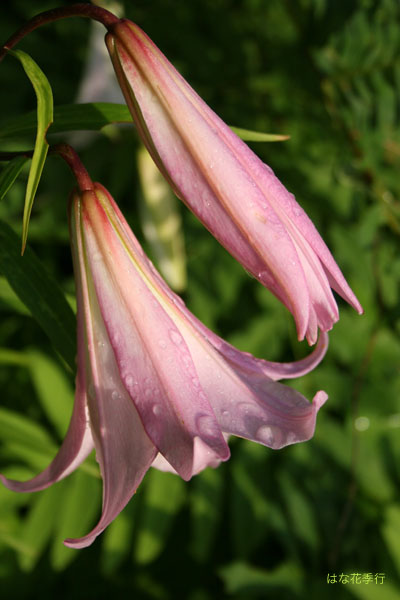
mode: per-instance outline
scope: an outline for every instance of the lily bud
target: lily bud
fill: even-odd
[[[274,174],[249,148],[207,105],[182,77],[144,32],[135,24],[127,20],[121,20],[109,27],[106,42],[120,85],[137,127],[139,134],[157,165],[176,193],[219,241],[246,269],[275,295],[293,313],[300,341],[306,336],[310,344],[315,343],[319,329],[327,332],[339,318],[337,305],[332,293],[331,287],[361,314],[362,308],[322,239],[311,221],[296,201]]]

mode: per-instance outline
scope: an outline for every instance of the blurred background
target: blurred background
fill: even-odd
[[[34,589],[43,598],[105,598],[110,596],[154,600],[343,598],[393,600],[400,597],[400,254],[400,177],[400,6],[398,0],[137,0],[124,2],[118,8],[140,25],[208,103],[229,125],[291,136],[287,142],[249,144],[268,163],[314,221],[366,311],[362,318],[339,299],[340,320],[332,332],[328,356],[314,372],[290,384],[311,399],[318,389],[326,390],[330,399],[319,413],[315,437],[310,442],[276,451],[243,440],[231,439],[232,459],[215,470],[209,469],[186,483],[172,475],[151,470],[127,507],[92,547],[79,551],[64,548],[61,540],[86,533],[100,514],[101,487],[94,456],[66,480],[39,494],[14,494],[0,486],[0,589],[2,598],[31,598]],[[0,467],[4,474],[25,480],[43,468],[53,458],[67,427],[73,401],[74,380],[43,332],[8,284],[0,262]],[[308,353],[307,344],[298,344],[291,316],[269,293],[244,272],[182,204],[169,210],[178,210],[178,247],[172,250],[179,274],[176,286],[190,309],[208,326],[241,349],[270,360],[292,360]],[[164,258],[151,241],[157,237],[157,222],[149,225],[150,214],[143,216],[142,168],[135,158],[140,149],[134,126],[110,126],[100,133],[49,137],[74,141],[93,179],[101,181],[118,201],[127,219],[156,265]],[[51,24],[31,34],[19,46],[35,59],[51,82],[56,105],[77,100],[118,100],[110,90],[87,88],[87,69],[93,29],[88,21],[76,18]],[[29,245],[74,305],[74,289],[66,213],[67,199],[75,182],[60,159],[48,158],[31,218]],[[35,109],[36,101],[31,85],[17,62],[8,56],[1,65],[0,129],[10,119]],[[1,9],[0,34],[2,41],[34,14],[68,2],[15,0]],[[0,205],[0,217],[20,233],[26,177],[25,171]],[[33,147],[34,138],[3,140],[1,150]]]

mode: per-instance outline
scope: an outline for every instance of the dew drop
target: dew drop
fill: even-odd
[[[174,344],[178,346],[178,345],[182,344],[183,340],[182,336],[176,331],[174,330],[170,330],[170,336],[171,340]]]
[[[161,405],[157,404],[155,404],[152,408],[153,414],[156,416],[160,416],[162,413],[162,409]]]
[[[114,390],[111,395],[111,397],[114,401],[118,399],[119,397],[119,393],[115,390]]]
[[[211,416],[207,415],[199,415],[196,420],[196,424],[200,434],[207,436],[214,436],[217,434],[216,427],[216,423],[215,419]]]
[[[296,436],[295,432],[288,432],[285,439],[285,444],[287,444],[287,445],[295,443],[298,439],[297,434]]]
[[[252,405],[245,402],[240,402],[239,404],[238,402],[237,409],[238,409],[242,411],[247,415],[252,407]]]
[[[159,339],[158,344],[161,348],[165,349],[167,345],[165,341],[164,340],[160,340]]]
[[[271,447],[275,447],[280,445],[281,439],[281,433],[279,429],[273,426],[262,425],[257,431],[255,437],[257,440]]]
[[[126,374],[124,381],[126,386],[129,387],[133,386],[134,384],[134,379],[132,375],[128,374],[127,376]]]

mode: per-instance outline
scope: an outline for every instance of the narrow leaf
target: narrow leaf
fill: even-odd
[[[33,350],[28,353],[29,361],[29,366],[32,380],[42,406],[48,418],[62,438],[65,435],[71,415],[74,397],[74,393],[71,384],[64,371],[56,362],[45,355],[39,352]]]
[[[115,123],[132,123],[132,117],[126,105],[113,103],[98,102],[98,103],[75,104],[61,105],[54,107],[54,122],[49,129],[49,133],[56,133],[79,130],[100,130],[107,125]],[[36,127],[36,120],[34,111],[9,121],[0,128],[0,138],[7,138],[35,133]],[[235,127],[230,128],[245,141],[262,142],[271,142],[288,140],[290,136],[279,134],[264,133]]]
[[[100,103],[74,104],[54,106],[54,120],[49,129],[48,133],[56,133],[79,130],[99,130],[108,125],[114,123],[128,123],[132,122],[132,118],[126,105],[121,104],[107,103]],[[0,128],[0,138],[9,138],[28,135],[32,135],[36,130],[36,113],[32,111],[26,114],[10,120]]]
[[[62,515],[62,519],[58,518],[55,524],[54,539],[51,547],[50,556],[50,561],[54,570],[60,571],[66,568],[72,561],[78,557],[76,550],[64,546],[63,540],[69,537],[78,537],[83,535],[89,531],[93,525],[97,514],[100,510],[101,489],[100,480],[96,480],[80,470],[79,470],[62,482],[62,497],[56,509],[57,515]]]
[[[241,139],[245,141],[260,142],[270,142],[285,141],[291,138],[289,135],[278,134],[274,134],[266,133],[255,131],[234,127],[232,126],[231,128]]]
[[[25,164],[29,159],[24,156],[18,156],[10,161],[3,169],[0,174],[0,200],[2,200],[12,186]]]
[[[52,439],[43,428],[26,417],[5,408],[0,407],[0,438],[6,446],[16,448],[20,445],[25,451],[27,460],[29,461],[33,453],[38,453],[44,456],[46,460],[54,455],[57,449]]]
[[[32,503],[32,507],[22,528],[20,535],[20,539],[24,546],[24,550],[19,553],[19,561],[21,569],[28,572],[34,568],[51,536],[57,518],[59,505],[62,498],[62,485],[57,484],[35,495]]]
[[[136,563],[147,564],[154,560],[162,551],[166,543],[168,535],[172,527],[175,516],[180,509],[185,497],[185,488],[182,480],[174,475],[151,469],[146,476],[145,503],[140,518],[140,526],[134,551],[134,559]]]
[[[25,200],[23,220],[22,245],[22,252],[25,249],[28,231],[29,221],[34,199],[41,176],[48,151],[48,145],[45,137],[48,129],[53,120],[53,99],[51,87],[46,77],[38,66],[29,55],[19,50],[8,51],[18,59],[21,63],[34,88],[37,98],[37,131],[35,144],[27,186]]]
[[[57,283],[46,271],[34,253],[28,248],[24,256],[20,257],[20,245],[19,238],[7,224],[0,220],[0,271],[7,279],[10,285],[20,299],[28,308],[33,316],[48,336],[54,347],[74,372],[75,368],[75,317],[61,289]]]
[[[212,545],[215,540],[218,528],[219,522],[223,513],[222,505],[223,501],[223,480],[220,471],[210,468],[208,468],[194,478],[190,496],[191,528],[192,530],[191,551],[194,557],[200,561],[206,561],[209,557],[211,553]]]

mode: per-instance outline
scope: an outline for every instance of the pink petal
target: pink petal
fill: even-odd
[[[117,360],[121,378],[139,414],[145,430],[155,446],[185,480],[191,477],[195,468],[194,438],[199,437],[210,449],[210,461],[225,460],[229,457],[229,450],[219,428],[211,407],[201,388],[190,354],[184,344],[178,349],[172,340],[179,334],[176,327],[156,298],[157,291],[143,273],[143,259],[136,246],[131,248],[131,254],[126,253],[129,240],[122,240],[111,225],[100,203],[85,203],[83,216],[88,265],[92,274],[101,310]],[[111,210],[110,197],[98,187],[96,196],[101,197],[106,211]],[[118,271],[122,278],[116,282],[111,275]],[[99,255],[103,260],[96,260]]]
[[[88,421],[85,388],[84,381],[81,373],[79,373],[76,383],[76,390],[74,407],[68,431],[61,447],[58,453],[50,465],[41,473],[29,481],[23,482],[8,479],[1,475],[0,478],[4,485],[10,489],[17,492],[31,492],[43,489],[64,478],[76,469],[90,453],[93,449],[93,441]]]
[[[116,231],[121,232],[117,239],[114,230],[107,227],[107,218],[102,219],[102,228],[94,227],[96,219],[101,218],[102,210],[97,206],[95,211],[90,211],[91,226],[101,233],[101,240],[107,244],[108,253],[104,261],[93,261],[92,265],[102,312],[107,318],[111,339],[117,334],[114,349],[120,365],[129,364],[130,369],[141,360],[146,360],[135,375],[136,392],[130,391],[148,433],[157,447],[178,472],[179,453],[187,452],[180,445],[179,430],[169,414],[168,420],[176,438],[177,454],[170,448],[161,449],[159,445],[163,430],[155,430],[154,416],[146,405],[152,406],[151,399],[140,386],[143,380],[155,381],[162,373],[175,410],[186,415],[185,426],[193,439],[197,436],[214,451],[213,460],[220,460],[226,456],[218,451],[219,437],[215,428],[215,416],[223,432],[262,441],[276,448],[286,444],[309,439],[314,431],[317,410],[327,396],[323,391],[318,394],[313,405],[297,392],[271,380],[282,376],[294,377],[309,371],[321,361],[327,349],[327,335],[322,335],[315,351],[306,359],[285,365],[264,361],[238,351],[215,335],[197,320],[161,279],[141,250],[136,239],[110,197],[97,185],[97,194]],[[203,400],[208,399],[213,411],[212,415],[204,404],[203,413],[199,414],[199,399],[193,393],[193,387],[181,371],[182,356],[191,378],[197,376]],[[124,281],[118,288],[120,301],[117,308],[111,305],[116,292],[107,274],[118,271],[124,274]],[[90,255],[97,256],[102,245],[89,234],[90,227],[86,225]],[[153,372],[147,372],[146,349],[155,367]],[[261,436],[260,427],[269,427],[274,434]],[[215,439],[205,437],[203,427],[209,428]],[[122,348],[124,338],[129,340],[129,347]],[[125,293],[127,289],[135,291],[134,296]],[[183,389],[185,393],[182,400],[178,392]],[[136,330],[131,322],[135,314]],[[195,472],[192,459],[190,474]],[[132,349],[136,348],[136,354],[132,357]]]
[[[78,315],[82,319],[85,314],[85,358],[81,354],[80,372],[88,370],[88,404],[90,423],[97,456],[103,479],[103,508],[101,517],[95,528],[82,538],[65,540],[65,544],[70,547],[82,548],[91,544],[94,540],[120,512],[135,492],[142,479],[155,457],[157,451],[143,428],[141,421],[120,378],[115,358],[99,308],[90,272],[86,266],[87,250],[80,234],[80,197],[74,199],[75,209],[72,213],[72,225],[74,256],[74,265],[77,276]],[[84,195],[95,198],[92,192],[88,192]]]
[[[325,331],[330,330],[338,318],[337,306],[332,294],[331,286],[361,313],[361,307],[313,224],[295,200],[270,170],[199,97],[140,28],[129,21],[122,20],[113,27],[106,40],[120,84],[139,131],[153,158],[178,195],[228,251],[250,272],[276,295],[294,315],[300,340],[306,336],[310,344],[316,342],[318,327]]]
[[[93,315],[92,334],[89,338],[91,346],[91,358],[92,378],[88,400],[91,426],[95,443],[97,459],[100,465],[103,481],[103,508],[101,517],[95,528],[82,538],[65,540],[65,545],[75,548],[82,548],[91,544],[96,538],[121,511],[134,494],[142,479],[155,457],[157,451],[145,431],[138,415],[120,379],[112,348],[99,312],[95,307],[95,297],[91,295],[91,310]]]
[[[227,348],[217,350],[210,344],[209,337],[203,325],[202,336],[195,334],[189,321],[180,323],[180,332],[186,342],[192,357],[203,389],[210,401],[219,424],[225,434],[234,435],[260,442],[275,449],[294,443],[308,440],[313,435],[317,412],[327,398],[325,392],[318,392],[311,404],[299,393],[293,389],[269,379],[264,369],[273,369],[271,364],[244,353],[241,359],[237,350],[233,353]],[[326,337],[320,343],[317,353],[317,360],[326,350]],[[306,358],[303,368],[308,367]]]

